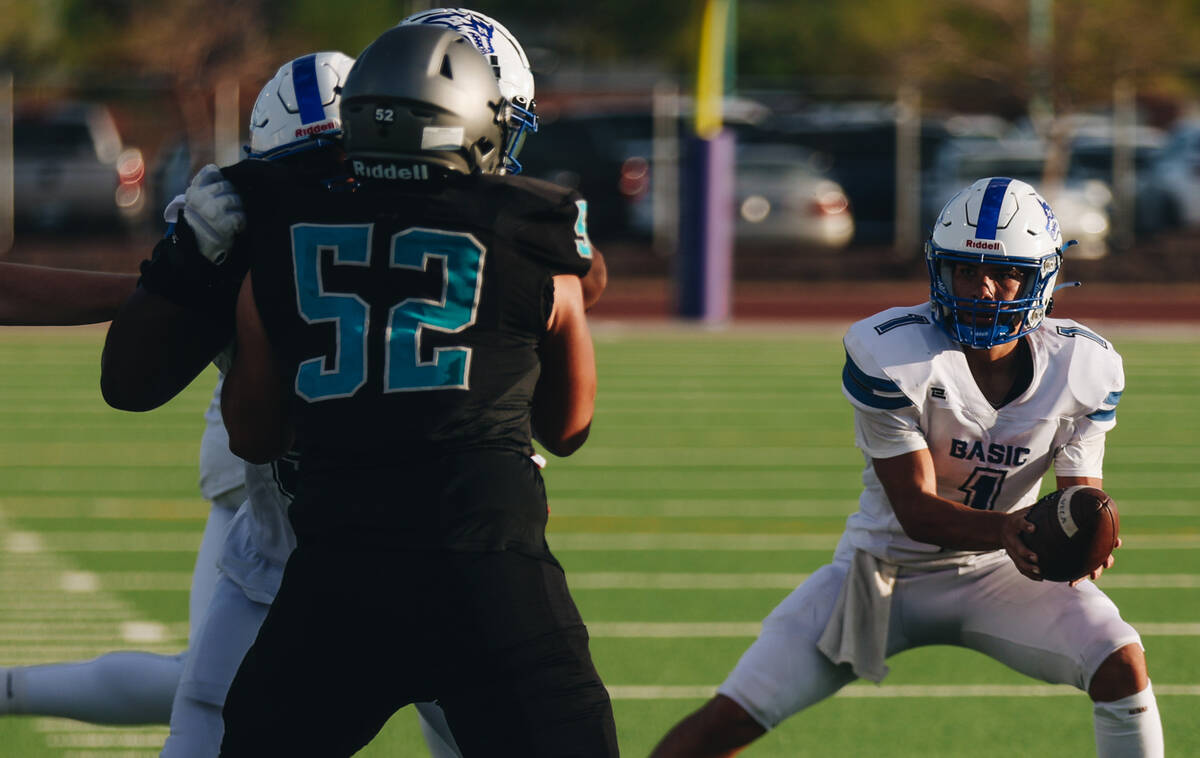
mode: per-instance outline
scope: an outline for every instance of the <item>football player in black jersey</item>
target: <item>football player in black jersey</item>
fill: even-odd
[[[465,755],[606,756],[618,754],[611,705],[588,652],[587,633],[544,535],[548,507],[539,470],[531,459],[533,434],[553,453],[566,456],[583,444],[590,428],[596,381],[580,276],[587,272],[592,254],[582,197],[552,184],[501,174],[505,153],[515,146],[505,105],[486,60],[462,36],[433,27],[404,26],[389,30],[362,53],[342,92],[342,113],[352,186],[298,181],[267,163],[226,170],[243,201],[248,225],[236,243],[252,260],[237,303],[237,348],[222,403],[233,451],[248,460],[268,461],[292,447],[300,451],[297,492],[290,514],[298,541],[267,619],[239,671],[226,701],[223,756],[350,755],[371,739],[395,710],[416,700],[437,698]]]

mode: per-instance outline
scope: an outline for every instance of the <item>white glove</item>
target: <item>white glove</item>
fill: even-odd
[[[186,199],[184,194],[177,194],[171,201],[164,210],[163,215],[164,220],[169,224],[176,224],[185,205]]]
[[[225,261],[232,246],[235,235],[245,228],[246,222],[241,199],[231,182],[224,178],[217,166],[209,163],[197,173],[185,193],[184,217],[195,233],[200,252],[214,264],[219,265]]]

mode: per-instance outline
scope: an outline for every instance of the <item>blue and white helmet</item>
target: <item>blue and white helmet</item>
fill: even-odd
[[[446,27],[467,38],[488,60],[496,77],[506,110],[504,117],[506,134],[502,173],[515,174],[521,172],[521,165],[517,158],[527,135],[538,130],[538,120],[535,113],[534,80],[526,54],[517,40],[503,25],[486,15],[466,8],[436,8],[416,13],[402,20],[398,25],[433,25]]]
[[[987,348],[1015,340],[1039,327],[1051,307],[1055,281],[1060,270],[1064,246],[1058,222],[1048,203],[1030,184],[1005,177],[982,178],[956,194],[941,211],[924,249],[931,283],[932,317],[953,339],[968,347]],[[953,286],[954,267],[961,263],[1014,266],[1026,273],[1018,298],[1010,300],[989,300],[955,297]]]
[[[259,93],[250,118],[250,145],[245,149],[251,158],[274,159],[324,144],[339,137],[343,129],[339,110],[340,90],[355,59],[338,52],[319,52],[297,58],[283,65]]]

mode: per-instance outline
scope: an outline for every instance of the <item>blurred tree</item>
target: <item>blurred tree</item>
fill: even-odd
[[[837,6],[839,17],[832,26],[844,36],[840,43],[854,60],[847,64],[860,72],[865,64],[878,78],[893,82],[910,81],[927,90],[932,101],[960,107],[996,109],[998,103],[1009,116],[1014,108],[1023,112],[1034,93],[1036,57],[1030,46],[1030,3],[1011,0],[930,0],[917,4],[901,0],[869,0]],[[1109,103],[1115,78],[1133,75],[1140,91],[1194,90],[1193,70],[1200,45],[1200,5],[1192,0],[1165,0],[1155,4],[1152,21],[1148,19],[1146,7],[1128,0],[1046,0],[1052,12],[1052,35],[1045,62],[1049,72],[1046,96],[1056,114]]]
[[[852,3],[828,3],[821,0],[739,0],[738,78],[793,89],[808,87],[825,96],[837,89],[860,96],[885,97],[904,81],[920,87],[927,103],[996,111],[1011,116],[1023,112],[1031,96],[1036,60],[1030,50],[1030,0],[862,0]],[[354,56],[384,29],[410,13],[437,4],[428,0],[172,0],[0,0],[0,64],[31,76],[90,66],[168,76],[186,113],[223,77],[238,76],[251,92],[282,61],[313,50],[340,49]],[[1197,94],[1197,51],[1200,47],[1200,4],[1193,0],[1157,0],[1152,11],[1131,0],[1043,0],[1053,8],[1053,38],[1046,63],[1051,100],[1057,112],[1109,102],[1115,76],[1132,76],[1139,93]],[[532,52],[541,47],[547,54],[534,57],[585,70],[649,67],[686,79],[694,73],[700,0],[612,0],[583,7],[542,0],[483,0],[470,6],[502,20]]]
[[[1125,79],[1139,92],[1153,97],[1164,91],[1179,93],[1197,83],[1190,78],[1200,44],[1200,5],[1192,0],[1165,0],[1155,5],[1153,22],[1147,22],[1146,8],[1128,0],[1042,0],[1047,47],[1040,51],[1030,32],[1035,3],[1009,0],[927,0],[917,6],[903,0],[868,0],[838,6],[842,16],[837,26],[847,37],[847,49],[876,69],[882,81],[914,84],[926,93],[925,101],[962,110],[999,113],[1010,118],[1029,115],[1049,145],[1044,181],[1054,184],[1065,175],[1070,116],[1083,110],[1111,109],[1115,82]]]
[[[25,0],[0,0],[0,17],[6,21],[0,28],[0,67],[17,70],[26,62],[39,58],[53,57],[56,44],[61,38],[61,29],[53,15],[47,12],[43,4],[29,2]]]
[[[337,50],[355,57],[383,31],[414,12],[435,6],[421,0],[392,0],[388,2],[365,2],[354,0],[333,3],[326,0],[265,0],[267,17],[272,19],[271,34],[283,53],[281,62],[310,52]]]
[[[109,0],[108,6],[127,5],[122,10],[113,9],[113,15],[127,13],[124,30],[110,52],[113,59],[126,61],[141,71],[166,75],[181,115],[194,166],[212,160],[214,94],[219,86],[264,79],[279,65],[280,57],[267,33],[266,3],[262,0],[177,0],[167,3]],[[82,5],[92,5],[92,0],[74,0]]]
[[[214,92],[220,82],[239,82],[246,77],[260,81],[280,59],[266,33],[266,0],[177,0],[165,3],[154,0],[65,0],[31,3],[20,0],[0,0],[0,11],[14,23],[6,25],[0,60],[18,73],[18,85],[33,89],[41,82],[68,79],[95,84],[97,80],[126,81],[143,76],[166,81],[179,110],[194,160],[212,159],[212,104]]]

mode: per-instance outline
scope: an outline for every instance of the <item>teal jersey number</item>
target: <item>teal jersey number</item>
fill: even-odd
[[[299,314],[309,324],[334,321],[336,333],[336,352],[333,358],[333,370],[326,370],[326,357],[311,358],[299,364],[295,382],[295,391],[308,402],[350,396],[366,383],[367,367],[367,334],[369,323],[369,305],[356,294],[327,292],[324,288],[321,273],[321,251],[332,250],[334,265],[369,266],[372,232],[372,225],[331,225],[297,224],[291,228],[295,281]]]
[[[399,392],[441,389],[468,389],[469,368],[472,350],[465,347],[440,347],[434,349],[432,361],[421,361],[421,334],[425,328],[448,333],[460,332],[475,322],[481,288],[485,249],[471,234],[410,227],[392,238],[390,265],[424,271],[432,258],[441,258],[445,274],[441,300],[408,298],[393,307],[389,313],[385,383],[385,392]]]
[[[576,251],[581,257],[589,259],[593,258],[593,250],[588,232],[587,223],[587,204],[586,200],[581,199],[575,201],[578,211],[576,221],[574,227]]]
[[[442,259],[444,275],[441,299],[406,298],[389,309],[383,382],[384,392],[468,389],[471,349],[466,347],[435,347],[432,361],[421,361],[421,332],[427,328],[449,333],[459,332],[475,322],[482,283],[485,248],[470,234],[413,228],[395,235],[391,240],[389,266],[426,270],[432,258]],[[356,294],[325,291],[321,275],[321,251],[333,251],[333,265],[369,266],[373,224],[324,226],[298,223],[292,229],[294,271],[299,313],[307,323],[334,322],[337,336],[331,371],[325,356],[306,360],[299,365],[295,383],[296,393],[309,402],[351,396],[367,382],[367,337],[370,326],[370,306]]]

